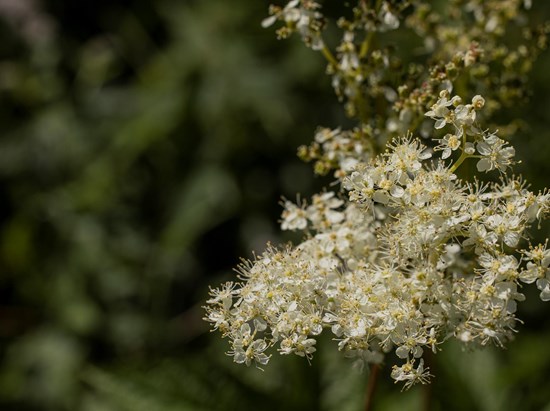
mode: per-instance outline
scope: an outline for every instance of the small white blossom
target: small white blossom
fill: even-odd
[[[424,362],[421,358],[418,365],[415,369],[414,366],[414,362],[408,362],[401,366],[393,366],[391,374],[392,378],[396,381],[405,381],[404,388],[408,388],[416,383],[420,383],[424,384],[428,383],[431,376],[433,376],[429,372],[429,368],[424,368]]]
[[[435,127],[436,129],[440,129],[444,127],[447,123],[451,123],[453,119],[453,112],[448,108],[459,102],[459,97],[456,96],[452,99],[448,99],[450,93],[446,90],[442,90],[440,93],[440,97],[437,101],[425,115],[432,118],[432,119],[436,120]]]
[[[507,144],[505,141],[497,137],[496,134],[490,134],[483,137],[483,141],[478,142],[476,148],[482,158],[478,161],[477,166],[478,171],[485,172],[497,169],[501,171],[504,171],[513,164],[513,158],[515,155],[515,149]]]
[[[285,209],[282,214],[282,218],[281,227],[282,230],[304,230],[307,226],[307,217],[306,213],[304,209],[289,201],[285,201],[284,204]]]
[[[447,134],[441,139],[437,140],[440,144],[434,148],[437,150],[443,150],[441,157],[443,159],[450,157],[453,151],[455,151],[460,148],[462,143],[460,137],[454,134]]]

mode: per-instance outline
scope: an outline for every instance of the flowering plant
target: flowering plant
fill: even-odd
[[[239,282],[228,282],[213,290],[206,306],[206,319],[229,340],[235,363],[267,365],[270,349],[311,359],[316,350],[316,336],[331,331],[339,349],[358,366],[381,363],[392,350],[401,362],[393,366],[391,376],[407,388],[418,382],[427,383],[431,375],[422,358],[427,351],[437,352],[441,343],[453,337],[468,346],[504,345],[515,333],[517,303],[523,301],[522,284],[536,283],[543,301],[550,300],[550,252],[546,243],[533,245],[528,240],[530,227],[550,214],[550,193],[530,191],[525,181],[512,173],[515,151],[507,140],[514,132],[514,124],[500,125],[492,121],[499,110],[524,97],[522,85],[535,57],[546,45],[547,26],[531,29],[525,25],[525,12],[531,2],[516,0],[452,0],[442,12],[425,0],[359,2],[337,21],[343,40],[332,52],[323,37],[327,22],[318,3],[310,0],[292,0],[283,7],[272,6],[264,27],[282,22],[277,34],[283,39],[297,32],[307,46],[325,55],[334,88],[348,115],[358,121],[356,129],[319,129],[311,146],[299,148],[300,157],[313,162],[317,174],[333,173],[341,190],[321,192],[308,202],[284,202],[281,229],[304,231],[304,240],[296,246],[268,247],[266,251],[238,267]],[[417,34],[418,49],[413,57],[382,40],[398,31]],[[505,31],[520,30],[522,40],[512,45],[506,43]],[[484,177],[487,173],[497,176],[497,181]],[[480,176],[465,178],[472,170]]]

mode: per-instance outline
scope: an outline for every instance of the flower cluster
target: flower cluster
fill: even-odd
[[[321,30],[323,26],[323,17],[321,13],[317,11],[320,7],[319,3],[309,0],[292,0],[283,8],[275,6],[270,6],[270,12],[271,16],[265,19],[262,23],[263,28],[273,25],[277,21],[283,21],[286,25],[277,31],[279,38],[286,38],[294,32],[298,32],[306,44],[314,50],[321,50],[324,46],[321,36]]]
[[[359,118],[361,125],[352,131],[319,129],[311,146],[299,149],[302,157],[315,160],[318,173],[334,169],[342,191],[316,194],[310,202],[283,202],[282,230],[304,230],[306,239],[297,246],[273,247],[238,268],[240,282],[229,282],[211,291],[205,318],[230,341],[230,352],[236,363],[266,365],[273,350],[312,359],[318,335],[330,331],[339,349],[358,366],[381,362],[390,351],[402,362],[393,366],[391,378],[407,386],[428,382],[431,375],[422,358],[426,351],[437,352],[441,343],[452,337],[469,346],[504,345],[515,334],[517,303],[523,301],[522,284],[536,283],[542,300],[550,301],[550,251],[545,244],[532,245],[527,242],[530,226],[550,215],[550,194],[546,191],[533,193],[522,179],[510,174],[516,152],[497,132],[480,127],[481,114],[490,118],[489,98],[476,94],[469,101],[452,94],[453,82],[446,76],[430,85],[431,94],[415,101],[415,110],[424,107],[415,123],[423,125],[419,134],[430,137],[422,140],[404,131],[399,138],[391,133],[410,128],[414,115],[403,116],[406,105],[404,97],[396,115],[374,116],[371,122]],[[353,22],[342,20],[338,24],[345,29],[344,42],[328,59],[343,94],[358,104],[368,100],[361,90],[363,78],[375,85],[385,84],[379,74],[379,59],[386,68],[391,59],[384,62],[384,53],[369,52],[371,34],[399,28],[399,15],[408,2],[382,1],[378,9],[370,10],[360,1]],[[269,24],[281,19],[312,39],[311,22],[320,20],[315,2],[292,1],[284,8],[273,9]],[[492,36],[500,35],[495,24],[510,18],[521,3],[510,1],[495,11],[483,5],[488,2],[469,1],[462,4]],[[462,168],[475,163],[478,173],[499,172],[499,182],[460,179]],[[475,64],[480,55],[478,47],[469,45],[462,55],[463,67]],[[384,101],[392,101],[408,87],[402,84],[383,93]],[[362,46],[354,46],[354,32],[360,28],[369,32]],[[427,8],[424,2],[417,2],[416,14]]]
[[[316,160],[314,168],[316,173],[322,175],[326,174],[331,170],[335,170],[335,177],[339,178],[344,176],[356,166],[358,162],[367,160],[372,157],[373,149],[371,141],[365,136],[372,136],[372,130],[367,127],[360,128],[362,129],[357,128],[349,131],[344,131],[339,128],[333,130],[325,128],[319,129],[315,135],[313,143],[309,146],[303,146],[299,147],[298,152],[299,157],[306,161]]]

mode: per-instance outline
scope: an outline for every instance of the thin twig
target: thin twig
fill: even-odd
[[[365,407],[365,411],[370,411],[372,408],[374,393],[380,368],[380,365],[374,363],[371,367],[370,373],[367,385],[367,393]]]

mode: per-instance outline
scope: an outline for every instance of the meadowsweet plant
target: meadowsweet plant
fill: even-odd
[[[306,202],[284,201],[281,229],[304,231],[304,240],[298,245],[272,247],[238,267],[238,279],[212,290],[206,308],[206,320],[230,342],[230,354],[238,364],[265,366],[274,352],[313,359],[318,335],[331,332],[339,350],[357,366],[382,363],[389,352],[395,353],[391,376],[407,388],[418,382],[427,383],[431,375],[423,357],[429,350],[436,354],[443,342],[454,337],[468,347],[503,346],[516,333],[516,304],[524,300],[522,285],[534,283],[544,301],[550,300],[550,251],[545,244],[530,244],[528,230],[550,214],[550,193],[530,191],[524,179],[512,173],[516,154],[509,141],[518,123],[497,124],[500,111],[525,99],[525,79],[537,54],[546,46],[547,26],[533,28],[526,24],[530,1],[510,0],[394,1],[359,1],[347,7],[332,26],[319,3],[309,0],[293,0],[283,5],[272,6],[263,27],[276,26],[280,39],[297,34],[309,48],[320,52],[328,61],[327,72],[348,116],[356,120],[356,127],[351,130],[319,128],[310,146],[299,147],[299,155],[320,174],[333,173],[340,190],[322,192]],[[341,43],[331,48],[324,32],[329,26],[332,34],[340,30]]]

